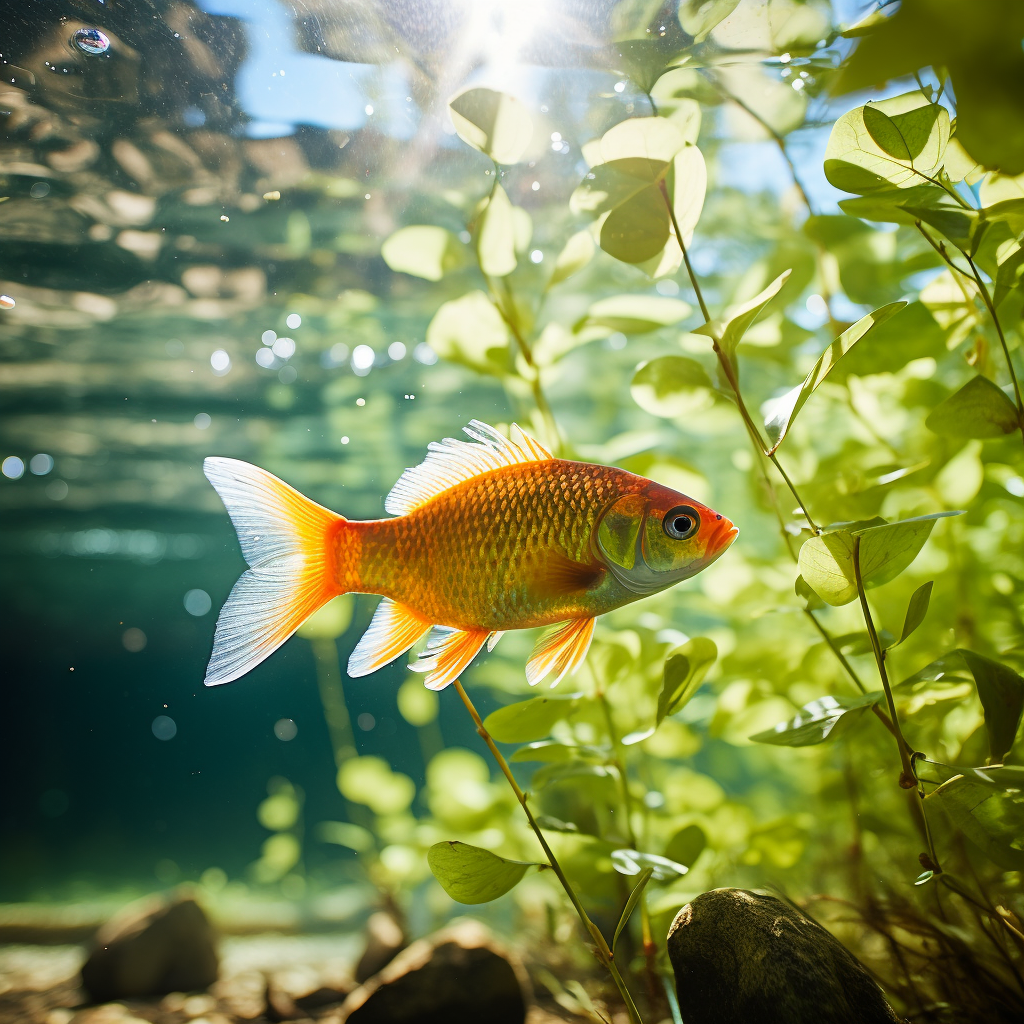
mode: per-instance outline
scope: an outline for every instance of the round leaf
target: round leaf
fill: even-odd
[[[487,850],[457,841],[444,841],[433,845],[428,851],[427,857],[430,870],[450,897],[460,903],[472,905],[486,903],[498,898],[513,888],[523,877],[531,863],[508,860]]]
[[[445,273],[460,266],[464,260],[462,244],[448,231],[443,228],[429,225],[415,225],[399,229],[386,239],[381,248],[381,256],[392,270],[405,273],[432,281],[440,280]]]
[[[559,283],[576,273],[589,263],[593,257],[595,250],[593,238],[590,232],[585,229],[572,235],[566,243],[556,260],[549,286]]]
[[[507,325],[486,295],[479,291],[473,291],[459,298],[442,304],[427,328],[426,341],[440,357],[463,364],[484,373],[499,373],[504,370],[509,334]]]
[[[504,277],[516,269],[516,235],[512,204],[503,188],[497,184],[480,218],[477,239],[477,252],[481,269],[486,276]]]
[[[532,139],[533,125],[531,117],[523,104],[510,95],[485,88],[474,88],[462,93],[451,100],[449,105],[453,123],[461,139],[501,164],[514,164],[521,159]]]
[[[631,393],[635,402],[644,410],[658,416],[670,418],[702,412],[713,405],[712,383],[704,368],[695,360],[681,356],[664,356],[639,365],[631,385]]]
[[[602,224],[600,235],[601,248],[615,258],[627,263],[638,264],[654,257],[664,248],[670,234],[670,220],[662,193],[656,184],[643,189],[611,211]]]
[[[675,324],[689,316],[692,310],[688,303],[674,298],[646,295],[619,295],[600,300],[591,305],[586,316],[574,326],[577,331],[587,328],[602,327],[611,332],[617,331],[627,334],[640,334]]]
[[[529,742],[546,738],[555,724],[572,713],[578,705],[578,695],[567,697],[538,697],[501,708],[491,713],[484,721],[484,726],[494,739],[500,742],[513,743]]]
[[[1015,406],[1002,390],[986,377],[978,375],[941,403],[930,413],[925,422],[927,427],[937,434],[961,438],[987,438],[1000,437],[1014,432],[1020,426]]]

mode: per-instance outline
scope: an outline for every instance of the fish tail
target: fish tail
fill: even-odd
[[[231,682],[250,671],[283,644],[309,616],[344,590],[337,582],[338,535],[348,520],[315,503],[263,469],[238,460],[210,456],[204,460],[204,472],[220,496],[235,526],[242,552],[250,568],[239,577],[217,619],[213,649],[204,681],[209,686]]]

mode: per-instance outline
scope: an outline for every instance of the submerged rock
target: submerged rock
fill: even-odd
[[[213,929],[201,908],[192,898],[179,896],[173,898],[151,897],[130,905],[105,924],[97,934],[94,947],[81,970],[83,986],[96,1001],[202,990],[215,982],[218,972],[218,960]]]
[[[401,926],[393,915],[385,911],[378,911],[371,915],[367,922],[367,942],[366,947],[355,969],[355,980],[361,984],[384,968],[406,945],[406,938]]]
[[[522,967],[495,943],[488,930],[476,921],[460,922],[426,939],[415,942],[400,953],[382,970],[348,997],[334,1021],[350,1024],[488,1024],[521,1024],[525,1021],[528,998],[528,980]]]
[[[863,965],[830,933],[793,907],[773,896],[737,889],[719,889],[702,894],[681,909],[669,929],[668,944],[682,1015],[687,1024],[890,1024],[900,1021]]]

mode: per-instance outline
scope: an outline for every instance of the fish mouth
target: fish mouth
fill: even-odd
[[[728,548],[738,535],[739,529],[727,519],[723,519],[716,527],[709,539],[707,550],[714,558],[721,554]]]

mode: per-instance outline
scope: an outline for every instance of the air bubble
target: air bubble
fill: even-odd
[[[83,52],[92,55],[99,55],[104,53],[110,48],[110,41],[106,34],[96,28],[80,28],[72,35],[72,41],[77,48]]]

